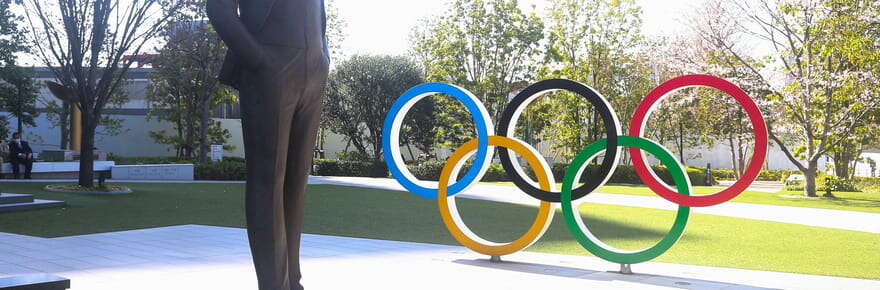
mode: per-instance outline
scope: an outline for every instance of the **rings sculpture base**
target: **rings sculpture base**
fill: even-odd
[[[501,258],[501,256],[491,256],[490,258],[490,262],[493,263],[499,263],[503,262]]]
[[[629,275],[633,274],[633,273],[631,269],[631,264],[620,264],[620,269],[619,273],[621,274],[625,274]]]

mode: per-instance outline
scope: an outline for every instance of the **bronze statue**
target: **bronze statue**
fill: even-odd
[[[311,164],[322,104],[321,99],[329,68],[329,57],[325,34],[326,20],[323,0],[208,0],[207,13],[214,28],[229,48],[219,79],[239,90],[247,172],[246,196],[245,200],[248,235],[260,289],[302,289],[300,282],[299,250],[303,213],[304,193]]]

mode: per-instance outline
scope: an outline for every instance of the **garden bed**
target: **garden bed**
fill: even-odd
[[[132,193],[131,189],[125,186],[107,185],[100,187],[83,187],[79,185],[73,184],[66,184],[62,185],[56,184],[54,185],[46,185],[44,189],[51,192],[74,193],[101,194],[125,194]]]

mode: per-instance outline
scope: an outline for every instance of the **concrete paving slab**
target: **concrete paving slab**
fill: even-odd
[[[880,281],[761,271],[649,262],[633,265],[633,276],[613,273],[619,266],[597,258],[525,252],[503,257],[503,263],[492,263],[484,256],[471,252],[464,247],[305,234],[302,243],[303,284],[309,289],[542,289],[550,287],[562,289],[874,289],[880,289]],[[194,225],[168,227],[48,239],[0,233],[0,244],[15,245],[40,241],[44,242],[96,240],[104,240],[110,246],[98,255],[89,255],[76,258],[31,258],[6,252],[0,253],[0,277],[38,273],[50,273],[71,279],[73,289],[256,289],[256,278],[254,274],[244,229]],[[157,242],[176,249],[181,255],[165,255],[154,252]],[[58,249],[53,256],[59,251],[81,251],[81,246]]]

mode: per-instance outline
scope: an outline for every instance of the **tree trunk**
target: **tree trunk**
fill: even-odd
[[[846,152],[848,150],[844,149],[844,152],[839,152],[834,154],[833,159],[834,159],[835,175],[840,178],[848,179],[850,177],[849,170],[850,164],[852,160],[851,155]]]
[[[65,150],[70,148],[69,144],[70,136],[69,126],[70,122],[70,107],[74,105],[62,101],[61,110],[59,117],[59,123],[60,135],[59,146],[61,150]]]
[[[205,163],[208,161],[208,157],[209,147],[207,135],[207,129],[209,122],[209,115],[210,113],[209,102],[205,101],[202,104],[199,119],[199,143],[199,163]]]
[[[416,162],[417,160],[417,159],[414,154],[412,148],[411,144],[407,143],[407,147],[409,154],[411,158],[411,162]]]
[[[804,173],[805,178],[804,195],[808,197],[817,197],[817,186],[816,184],[818,163],[815,161],[810,161],[807,169]]]
[[[684,154],[684,137],[685,131],[684,124],[680,119],[679,121],[678,148],[680,161],[683,166],[687,166]]]
[[[93,126],[91,120],[94,116],[90,113],[83,112],[81,120],[82,128],[80,158],[79,183],[80,186],[89,188],[94,187],[94,181],[93,177],[94,169],[94,138],[95,126]]]
[[[741,177],[740,171],[737,165],[738,165],[738,160],[736,152],[734,145],[733,137],[728,137],[728,141],[731,155],[731,166],[734,172],[737,179]]]

